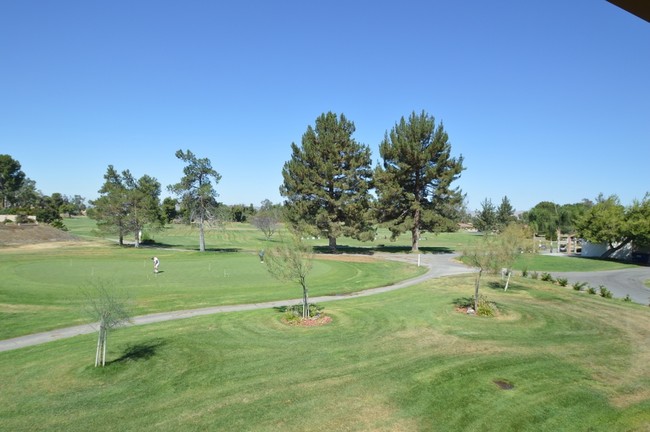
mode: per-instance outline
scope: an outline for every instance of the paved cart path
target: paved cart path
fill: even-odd
[[[350,294],[310,297],[311,302],[319,303],[367,296],[399,289],[419,283],[429,279],[458,274],[473,272],[474,270],[457,261],[458,254],[423,254],[419,255],[401,254],[386,254],[378,253],[372,256],[386,259],[417,264],[428,267],[428,271],[423,275],[387,286],[369,289]],[[198,309],[164,312],[134,317],[129,325],[140,325],[212,314],[270,308],[300,304],[302,299],[292,299],[286,300],[248,304],[217,306]],[[5,340],[0,340],[0,352],[36,345],[56,340],[97,332],[98,324],[94,323],[65,328],[13,338]]]
[[[643,282],[650,280],[650,267],[639,267],[626,269],[605,271],[581,272],[550,272],[555,279],[559,277],[568,279],[570,285],[576,282],[585,282],[590,286],[597,289],[602,285],[612,292],[615,298],[624,298],[628,294],[632,301],[645,305],[650,304],[650,289]]]
[[[457,261],[458,254],[424,254],[420,255],[400,254],[385,254],[380,253],[373,255],[385,259],[418,264],[428,267],[428,271],[420,276],[387,286],[369,289],[350,294],[310,297],[310,301],[318,303],[361,297],[395,290],[413,285],[429,279],[458,274],[474,272],[474,270]],[[601,284],[613,292],[615,297],[624,297],[628,294],[634,302],[647,305],[650,301],[650,289],[643,284],[650,279],[650,268],[641,267],[620,270],[587,272],[552,272],[553,277],[566,277],[571,284],[575,282],[586,282],[597,289]],[[302,299],[295,299],[258,303],[209,307],[198,309],[165,312],[134,317],[129,325],[140,325],[212,314],[270,308],[300,304]],[[0,341],[0,352],[36,345],[60,339],[97,332],[97,323],[59,329]]]

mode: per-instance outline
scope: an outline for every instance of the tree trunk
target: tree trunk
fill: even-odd
[[[482,269],[480,269],[477,275],[475,282],[474,304],[474,307],[475,313],[478,309],[478,300],[479,294],[480,280],[482,273]]]
[[[97,367],[101,364],[102,368],[105,364],[106,348],[107,330],[105,325],[101,322],[99,332],[96,352],[95,367]]]
[[[204,252],[205,250],[205,243],[204,226],[204,222],[203,215],[200,216],[199,228],[199,232],[200,240],[199,238],[200,244],[200,252]]]
[[[633,239],[630,238],[626,239],[617,246],[616,247],[612,247],[606,251],[606,252],[601,255],[601,258],[609,258],[616,252],[624,247],[632,241],[632,240]]]
[[[418,252],[419,250],[420,227],[420,210],[416,208],[414,215],[413,225],[412,232],[412,252]]]
[[[330,236],[329,237],[329,248],[331,252],[336,252],[337,250],[337,241],[336,237]]]
[[[308,290],[306,284],[302,282],[303,292],[303,318],[310,318],[309,311],[308,294]]]

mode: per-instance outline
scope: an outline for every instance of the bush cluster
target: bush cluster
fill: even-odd
[[[496,313],[498,309],[497,308],[495,303],[488,300],[486,296],[480,295],[478,300],[476,314],[479,316],[489,317],[493,317]]]
[[[588,286],[586,282],[575,282],[571,287],[576,291],[581,291],[586,288],[586,292],[593,295],[598,293],[601,297],[609,299],[613,298],[613,293],[609,289],[602,285],[600,285],[597,289],[593,287]],[[543,281],[555,283],[565,288],[568,284],[568,278],[560,278],[554,279],[550,273],[544,272],[538,277]],[[534,280],[538,278],[537,272],[529,273]],[[524,270],[521,275],[525,277],[528,275],[528,271]],[[624,299],[624,301],[632,301],[628,294]]]

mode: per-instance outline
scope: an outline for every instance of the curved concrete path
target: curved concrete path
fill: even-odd
[[[419,255],[397,254],[379,254],[373,255],[380,258],[418,264],[418,258],[421,266],[426,266],[429,270],[423,275],[388,286],[369,289],[349,294],[314,297],[310,297],[310,301],[319,303],[366,296],[395,290],[416,284],[429,279],[445,276],[473,272],[474,270],[455,260],[458,254],[425,254]],[[134,317],[129,325],[140,325],[212,314],[270,308],[300,304],[303,299],[292,299],[287,300],[248,304],[218,306],[189,310],[165,312]],[[0,341],[0,352],[36,345],[60,339],[97,332],[98,324],[94,323],[59,329]]]

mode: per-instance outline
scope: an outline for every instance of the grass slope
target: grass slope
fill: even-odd
[[[338,430],[357,431],[641,431],[650,429],[650,316],[646,307],[589,296],[540,281],[516,278],[507,292],[487,287],[482,291],[500,306],[501,316],[489,319],[464,315],[454,310],[454,300],[473,293],[472,275],[437,280],[390,293],[326,304],[333,323],[322,327],[304,328],[282,325],[278,313],[270,310],[225,314],[117,330],[109,336],[109,363],[105,369],[93,369],[95,336],[88,335],[0,354],[0,416],[4,430],[21,431],[178,431],[278,431]],[[513,389],[503,390],[495,381],[512,384]]]

